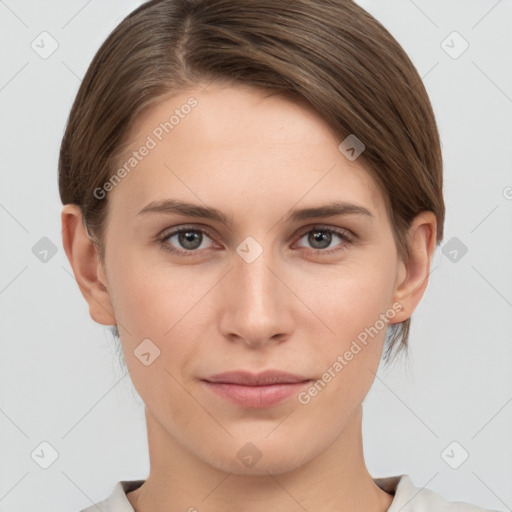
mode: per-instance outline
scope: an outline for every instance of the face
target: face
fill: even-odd
[[[359,160],[350,161],[337,149],[341,141],[308,106],[246,86],[209,85],[206,90],[190,90],[152,107],[139,118],[132,133],[130,149],[118,166],[128,163],[119,183],[107,187],[108,212],[104,276],[131,378],[150,415],[166,436],[213,466],[235,473],[292,470],[326,450],[345,430],[370,388],[382,354],[386,321],[397,322],[396,285],[404,277],[382,195]],[[205,383],[214,375],[239,370],[255,374],[268,370],[288,372],[310,382],[249,390],[240,396],[241,387]],[[254,471],[242,465],[239,450],[263,454]],[[346,206],[334,212],[312,210],[336,204]],[[238,397],[238,402],[221,394],[222,389]]]

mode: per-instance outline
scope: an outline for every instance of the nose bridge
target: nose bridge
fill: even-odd
[[[229,294],[228,300],[223,300],[224,307],[222,328],[225,335],[236,336],[252,344],[262,343],[285,331],[284,322],[287,316],[285,311],[286,297],[285,287],[275,274],[278,266],[278,258],[271,246],[271,236],[267,236],[263,243],[250,236],[242,241],[236,249],[233,262],[233,268],[229,275],[227,286],[222,292]]]
[[[276,277],[271,269],[276,266],[276,259],[271,244],[271,237],[267,236],[263,242],[263,236],[259,236],[260,242],[250,235],[240,243],[236,250],[237,254],[237,258],[235,258],[235,278],[241,293],[240,300],[250,299],[254,307],[265,309],[270,306],[277,298],[278,291],[276,284]]]

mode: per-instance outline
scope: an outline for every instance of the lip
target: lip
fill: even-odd
[[[216,383],[223,383],[236,384],[250,386],[281,384],[290,384],[302,382],[310,379],[307,377],[297,375],[277,370],[267,370],[256,374],[246,371],[240,370],[221,373],[209,377],[203,380]]]
[[[275,370],[268,370],[257,374],[241,371],[227,372],[215,375],[202,380],[206,387],[218,395],[242,407],[255,408],[263,408],[275,405],[292,395],[297,393],[313,379]]]

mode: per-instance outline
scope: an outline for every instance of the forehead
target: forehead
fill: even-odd
[[[337,138],[318,115],[305,101],[288,97],[275,92],[244,85],[222,84],[207,84],[203,89],[199,88],[165,97],[149,108],[135,120],[129,142],[141,141],[150,134],[159,142],[179,140],[180,144],[196,147],[197,139],[201,140],[202,146],[212,146],[220,149],[230,146],[252,146],[259,143],[270,145],[302,142],[310,145],[331,143],[337,145]]]
[[[380,192],[360,160],[350,161],[339,150],[340,139],[311,107],[305,103],[273,92],[247,86],[210,84],[203,90],[197,88],[165,98],[149,108],[136,119],[129,140],[128,150],[118,159],[117,167],[127,169],[126,176],[109,197],[123,195],[132,199],[128,202],[135,208],[146,202],[175,194],[201,195],[205,202],[239,196],[242,191],[249,199],[257,188],[260,200],[263,193],[284,204],[310,198],[315,199],[328,192],[332,199],[356,200],[381,211],[384,206]]]

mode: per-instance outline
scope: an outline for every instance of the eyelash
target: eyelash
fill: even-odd
[[[186,226],[170,232],[167,232],[158,238],[162,249],[178,256],[183,256],[187,257],[194,256],[200,251],[194,250],[182,251],[174,248],[167,243],[168,240],[174,236],[184,232],[198,232],[206,235],[212,239],[213,237],[211,233],[206,228],[188,227]],[[317,231],[320,231],[324,233],[334,234],[340,237],[344,243],[343,243],[341,248],[333,249],[310,249],[314,254],[327,255],[333,254],[344,250],[355,241],[348,235],[346,231],[320,226],[313,226],[300,234],[299,239],[303,238],[306,234]]]

